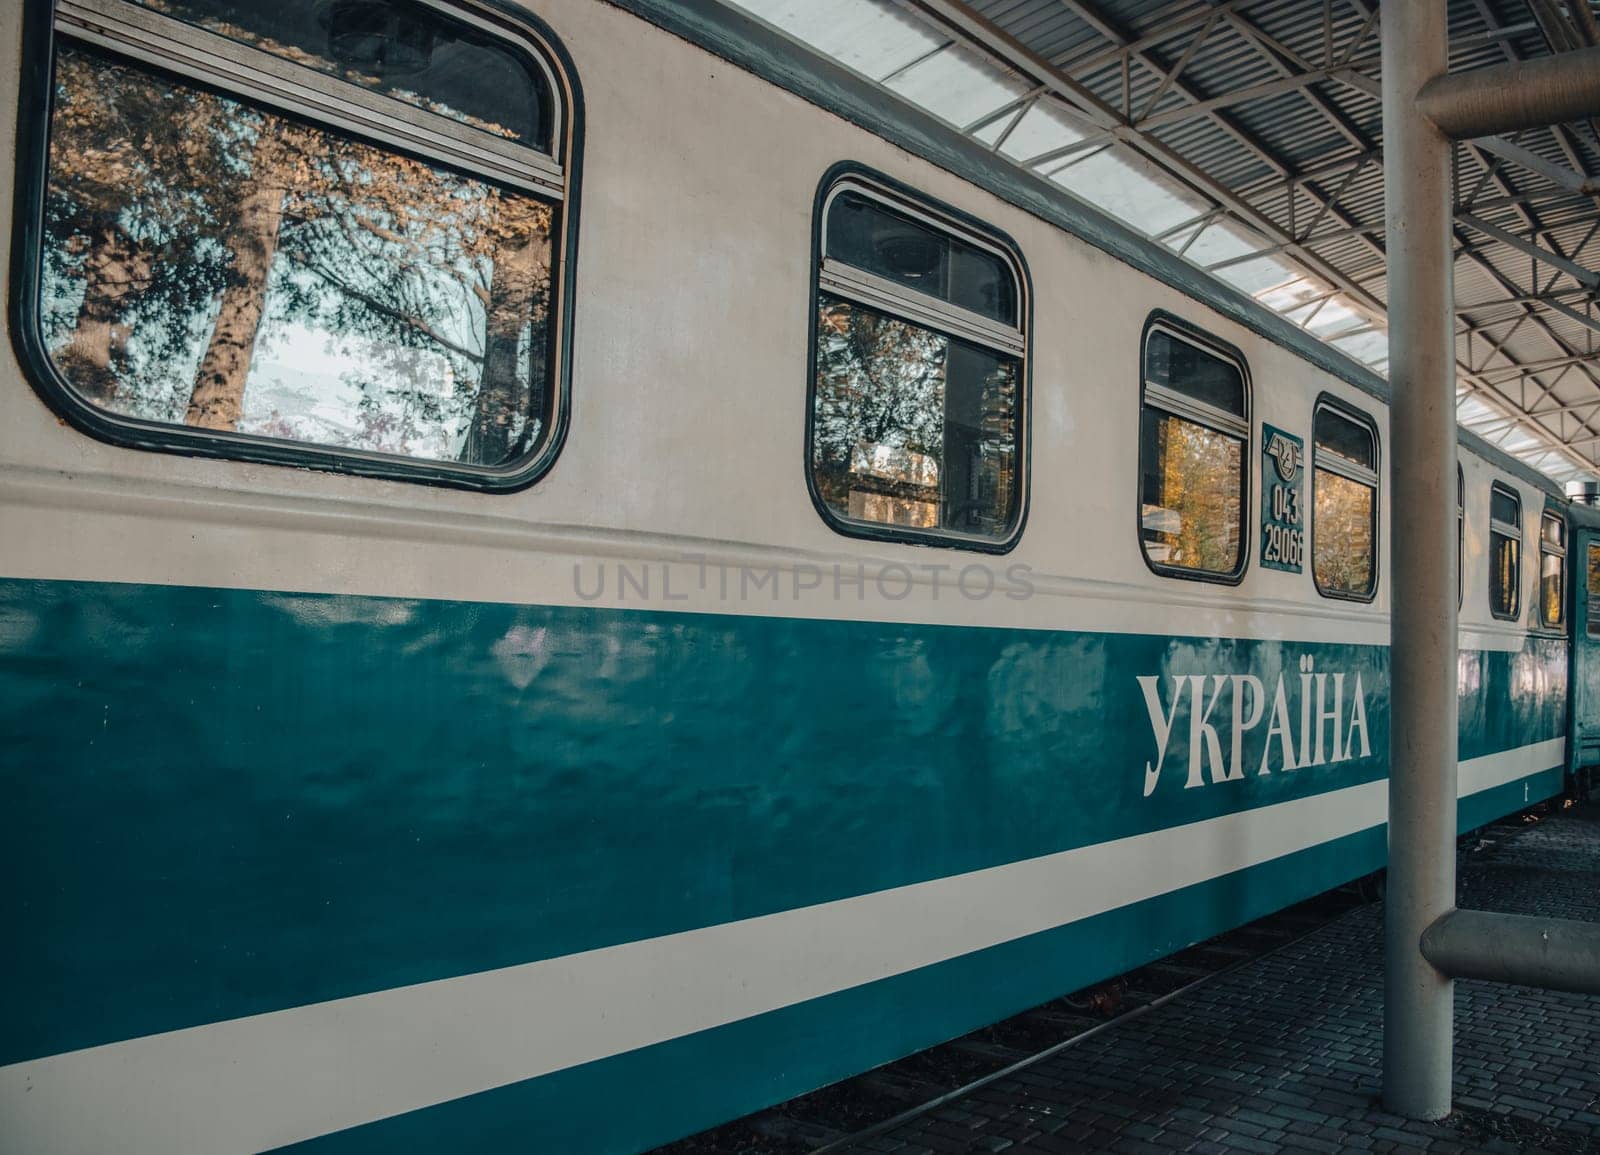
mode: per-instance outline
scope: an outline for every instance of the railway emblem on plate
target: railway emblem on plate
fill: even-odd
[[[1275,460],[1277,473],[1282,482],[1291,484],[1297,482],[1301,466],[1301,444],[1299,440],[1274,429],[1270,437],[1266,437],[1265,453]]]
[[[1294,573],[1302,573],[1304,552],[1303,469],[1304,458],[1303,441],[1298,437],[1264,424],[1262,432],[1263,455],[1261,516],[1262,520],[1261,562],[1264,567]]]

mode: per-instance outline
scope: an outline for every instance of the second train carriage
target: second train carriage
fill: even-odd
[[[1388,736],[1384,540],[1406,497],[1387,490],[1382,384],[1083,207],[983,176],[916,115],[852,106],[849,84],[713,5],[366,1],[258,6],[215,0],[44,0],[0,6],[16,124],[9,360],[0,372],[0,860],[5,863],[0,1145],[21,1150],[637,1149],[790,1096],[1110,975],[1382,866]],[[1466,436],[1461,457],[1461,828],[1550,797],[1593,754],[1590,595],[1600,597],[1600,521],[1511,459]]]

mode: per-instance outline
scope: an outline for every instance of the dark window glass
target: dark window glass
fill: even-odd
[[[1314,443],[1312,555],[1314,584],[1323,596],[1364,600],[1372,596],[1376,587],[1377,480],[1375,475],[1377,441],[1375,429],[1363,419],[1323,404],[1315,411],[1313,434]]]
[[[1497,618],[1515,620],[1520,612],[1520,498],[1497,484],[1491,489],[1491,519],[1489,541],[1490,587],[1490,606],[1492,614]]]
[[[551,151],[551,103],[546,80],[537,65],[502,42],[413,0],[175,0],[137,0],[145,6],[233,40],[496,135]]]
[[[548,437],[551,414],[550,356],[552,204],[124,65],[85,49],[63,45],[57,56],[45,212],[41,313],[47,347],[63,377],[87,400],[112,413],[142,420],[419,459],[499,467],[527,455]]]
[[[1147,333],[1143,355],[1144,396],[1140,445],[1141,491],[1140,525],[1142,546],[1151,565],[1191,576],[1231,578],[1244,568],[1245,461],[1248,443],[1247,403],[1243,368],[1163,328],[1152,328]],[[1221,413],[1216,415],[1186,404],[1189,397]]]
[[[1589,637],[1600,637],[1600,544],[1589,544],[1586,553],[1586,572],[1587,594],[1586,632]]]
[[[1490,511],[1491,521],[1504,523],[1511,526],[1520,526],[1520,500],[1512,493],[1496,485],[1491,489],[1491,502]]]
[[[1144,375],[1147,382],[1179,391],[1228,413],[1241,417],[1246,414],[1244,377],[1238,365],[1161,329],[1154,329],[1148,336],[1145,352]]]
[[[1018,360],[887,315],[868,307],[823,294],[819,302],[816,354],[817,369],[813,421],[813,467],[816,487],[823,501],[837,516],[853,521],[1003,539],[1015,528],[1020,498],[1017,455]]]
[[[912,289],[1012,326],[1018,324],[1018,304],[1015,277],[1008,263],[998,255],[966,243],[934,227],[897,212],[870,197],[846,190],[832,199],[827,217],[826,255]]]
[[[1541,519],[1540,586],[1540,618],[1545,627],[1555,629],[1564,628],[1565,577],[1566,573],[1565,538],[1565,522],[1557,515],[1546,512]]]
[[[1367,469],[1375,469],[1376,455],[1376,437],[1372,428],[1332,408],[1322,408],[1316,413],[1315,436],[1317,448],[1325,453],[1332,453]]]
[[[1496,617],[1514,620],[1517,616],[1519,605],[1520,540],[1492,532],[1490,544],[1491,588],[1491,610]]]

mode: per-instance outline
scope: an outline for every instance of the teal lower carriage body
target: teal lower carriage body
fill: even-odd
[[[159,1065],[202,1060],[226,1039],[311,1040],[256,1088],[264,1121],[235,1144],[628,1151],[792,1095],[1097,980],[1382,866],[1388,663],[1384,647],[394,599],[174,587],[0,580],[0,865],[8,884],[0,893],[0,1105],[23,1103],[42,1130],[53,1094],[93,1134],[74,1071],[117,1113],[104,1070],[139,1069],[126,1094],[202,1114],[228,1090]],[[1461,680],[1464,830],[1559,791],[1566,716],[1566,643],[1532,636],[1518,651],[1464,653]],[[339,1049],[338,1031],[394,1022],[395,1085],[332,1061],[323,1082],[373,1087],[325,1110],[297,1102],[294,1079]],[[481,1015],[506,999],[482,1047],[450,1038],[450,1007]],[[637,990],[678,965],[699,984],[684,1006]],[[152,1133],[148,1150],[217,1138],[199,1123]],[[654,1025],[624,1030],[605,1012],[607,993]],[[966,893],[988,896],[970,920],[950,917]],[[438,1088],[417,1073],[438,1052]],[[17,1118],[0,1106],[0,1141]],[[483,1068],[464,1073],[450,1046]]]

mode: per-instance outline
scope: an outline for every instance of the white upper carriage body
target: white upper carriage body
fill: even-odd
[[[1379,582],[1371,605],[1320,598],[1310,576],[1249,565],[1237,586],[1195,583],[1155,574],[1142,561],[1137,530],[1140,337],[1152,310],[1164,310],[1237,349],[1249,367],[1253,433],[1246,535],[1259,525],[1258,436],[1263,422],[1309,439],[1313,405],[1324,392],[1369,416],[1383,446],[1387,413],[1379,401],[1201,303],[932,165],[614,7],[585,0],[545,0],[536,11],[562,38],[584,83],[583,187],[579,204],[570,431],[551,472],[525,491],[494,495],[122,448],[96,442],[54,417],[9,356],[0,404],[0,531],[7,575],[543,604],[575,603],[603,560],[641,565],[816,566],[827,578],[816,588],[726,597],[715,581],[675,585],[669,609],[1384,644],[1389,601],[1383,548],[1396,502],[1385,485],[1379,504]],[[1012,553],[999,558],[946,548],[844,539],[821,520],[806,492],[804,451],[817,182],[839,160],[854,160],[1011,236],[1032,278],[1028,325],[1025,524]],[[1491,476],[1521,493],[1526,543],[1536,543],[1543,493],[1464,451],[1468,487],[1462,644],[1478,648],[1517,648],[1523,628],[1488,614],[1483,502]],[[1007,566],[1025,566],[1034,597],[951,597],[950,581],[972,563],[990,565],[1003,592]],[[910,568],[916,579],[910,596],[877,597],[872,576],[883,563]],[[833,566],[867,565],[866,597],[833,582]],[[10,53],[21,46],[19,5],[0,16]],[[17,92],[8,88],[0,128],[11,150]],[[1535,567],[1522,566],[1525,605],[1534,599]]]

